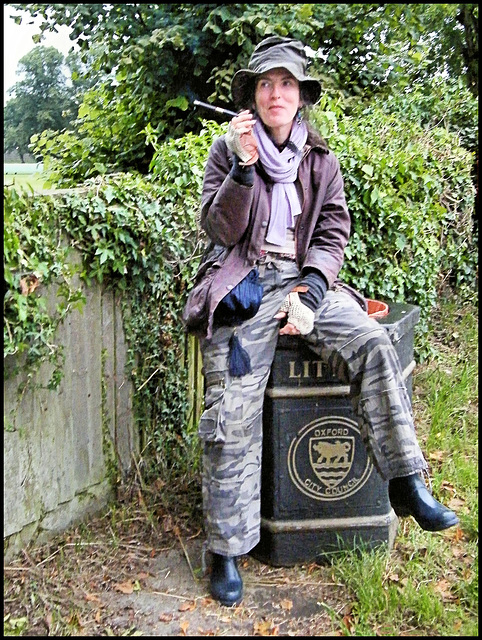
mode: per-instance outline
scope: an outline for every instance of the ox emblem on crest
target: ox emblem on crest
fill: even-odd
[[[340,484],[347,476],[351,468],[353,461],[355,446],[354,437],[337,438],[334,442],[332,438],[314,437],[309,439],[309,453],[310,463],[315,474],[324,485],[331,488]]]
[[[295,437],[291,440],[287,454],[287,463],[289,476],[292,482],[302,494],[310,498],[321,501],[333,501],[342,500],[356,493],[365,485],[373,470],[373,465],[366,453],[357,424],[353,419],[340,415],[326,415],[315,419],[298,430]]]

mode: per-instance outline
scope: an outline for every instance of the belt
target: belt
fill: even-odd
[[[272,252],[263,250],[261,250],[260,255],[257,261],[258,264],[264,264],[276,260],[289,260],[293,261],[297,258],[295,254],[285,253]]]

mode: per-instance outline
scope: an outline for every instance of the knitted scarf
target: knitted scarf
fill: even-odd
[[[293,124],[288,145],[280,152],[266,132],[259,119],[254,126],[254,132],[258,142],[258,151],[261,162],[267,174],[274,182],[272,194],[271,214],[266,239],[270,243],[283,246],[285,242],[287,228],[294,228],[294,218],[301,213],[301,206],[294,183],[296,179],[304,145],[307,139],[308,131],[305,123]]]

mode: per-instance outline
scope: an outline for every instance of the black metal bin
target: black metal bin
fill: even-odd
[[[263,419],[263,442],[261,508],[261,540],[251,553],[255,557],[274,566],[288,566],[302,562],[323,562],[340,549],[373,548],[383,544],[393,545],[398,524],[398,520],[388,500],[388,483],[383,480],[367,456],[350,403],[348,386],[332,376],[313,352],[295,336],[280,336],[265,396]],[[420,317],[420,307],[401,303],[391,303],[388,315],[378,320],[387,330],[398,354],[410,396],[412,385],[414,328]]]

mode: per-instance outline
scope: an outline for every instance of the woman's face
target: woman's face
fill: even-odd
[[[284,68],[276,68],[263,74],[257,79],[255,89],[255,104],[258,115],[266,126],[275,133],[282,134],[286,133],[285,138],[288,137],[293,120],[300,106],[300,90],[298,80]]]

